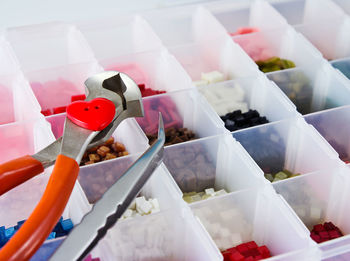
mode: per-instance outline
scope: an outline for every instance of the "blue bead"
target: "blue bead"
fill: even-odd
[[[17,223],[20,228],[26,220],[20,220],[22,221],[18,221]]]
[[[0,247],[1,247],[6,244],[7,240],[6,236],[5,235],[5,227],[3,226],[1,227],[0,228]]]
[[[14,235],[15,231],[15,228],[14,227],[9,227],[11,228],[7,228],[5,231],[5,237],[9,239],[10,238]]]
[[[51,232],[48,237],[47,240],[53,239],[56,238],[56,233],[55,232]]]
[[[62,226],[65,231],[68,232],[73,228],[73,224],[71,220],[69,219],[65,219],[67,220],[63,220],[61,223]]]

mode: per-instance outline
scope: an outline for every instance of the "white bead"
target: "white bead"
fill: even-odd
[[[209,84],[209,82],[205,80],[200,80],[196,81],[193,81],[193,84],[198,87],[200,86],[204,86],[208,84]]]
[[[136,206],[136,210],[138,206],[139,208],[145,201],[146,203],[146,200],[144,196],[140,197],[137,197],[135,200]]]
[[[227,194],[227,192],[223,189],[220,190],[216,192],[215,191],[215,196],[218,196]]]
[[[147,214],[149,214],[152,208],[152,204],[150,202],[146,201],[143,202],[143,203],[139,205],[137,204],[136,208],[138,212],[142,215]]]
[[[212,83],[223,81],[225,80],[223,74],[217,71],[214,71],[206,73],[201,73],[201,79],[205,81],[209,81],[207,82]]]
[[[197,194],[192,196],[191,195],[192,202],[200,201],[201,200],[201,196]]]
[[[131,209],[127,209],[124,213],[123,216],[123,218],[128,218],[132,216],[133,212]]]
[[[205,189],[205,194],[213,196],[215,195],[215,192],[213,188],[208,188],[210,189]]]
[[[160,208],[159,203],[157,199],[151,199],[149,200],[152,205],[153,209],[151,210],[155,209],[153,210],[158,210],[159,212]]]

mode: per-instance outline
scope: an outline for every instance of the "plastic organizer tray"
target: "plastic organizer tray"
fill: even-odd
[[[223,0],[154,10],[128,16],[73,23],[60,22],[12,28],[0,33],[0,163],[27,154],[33,154],[61,135],[65,113],[45,117],[39,112],[69,104],[71,96],[84,93],[84,80],[92,74],[106,70],[118,70],[129,74],[136,82],[154,90],[163,90],[167,93],[143,98],[148,122],[157,122],[156,114],[149,111],[150,105],[171,102],[172,114],[177,114],[178,124],[195,132],[198,139],[165,147],[164,161],[140,192],[143,197],[159,199],[160,212],[119,221],[91,253],[92,257],[102,260],[167,260],[208,261],[223,260],[220,250],[237,245],[237,233],[243,242],[254,241],[269,248],[272,256],[269,260],[350,260],[350,200],[350,169],[346,164],[350,159],[350,8],[348,0],[229,1]],[[147,132],[154,129],[141,118],[124,120],[112,136],[125,145],[129,155],[108,161],[81,167],[78,180],[63,215],[77,225],[83,216],[101,196],[148,146]],[[13,226],[19,221],[27,218],[40,198],[52,169],[47,169],[44,173],[0,197],[0,226]],[[270,123],[232,132],[227,130],[215,106],[216,102],[206,96],[208,91],[232,93],[235,88],[242,90],[247,107],[267,117]],[[343,231],[345,236],[318,244],[309,237],[312,225],[330,220]],[[263,74],[255,63],[258,58],[276,56],[292,60],[296,64],[295,68]],[[207,188],[226,189],[227,194],[188,204],[182,199],[183,193],[203,190]],[[222,72],[226,81],[196,88],[192,82],[199,80],[202,73],[215,70]],[[65,238],[46,241],[31,260],[46,260]],[[267,169],[273,172],[288,169],[299,176],[271,183],[263,177]],[[258,32],[233,36],[229,35],[246,26],[259,28]],[[298,97],[289,97],[291,87],[301,89]]]

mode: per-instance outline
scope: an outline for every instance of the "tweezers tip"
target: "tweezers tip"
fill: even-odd
[[[161,112],[159,112],[159,118],[158,133],[158,139],[165,139],[164,124]]]

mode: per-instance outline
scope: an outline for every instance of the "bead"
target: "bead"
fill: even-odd
[[[71,102],[77,101],[80,100],[85,100],[86,98],[85,94],[81,94],[83,95],[77,95],[71,96]]]
[[[121,218],[121,219],[125,219],[135,217],[139,217],[145,215],[156,213],[160,211],[160,208],[159,203],[157,199],[153,199],[151,198],[147,200],[144,196],[140,197],[137,197],[130,205]]]
[[[235,247],[233,247],[223,250],[222,252],[225,261],[227,260],[230,261],[242,260],[246,261],[247,260],[258,260],[271,257],[271,255],[269,249],[264,245],[259,247],[254,241],[250,241],[250,242],[240,244]]]
[[[295,66],[295,65],[292,61],[284,59],[282,59],[278,57],[272,57],[266,60],[260,60],[256,61],[256,63],[259,67],[259,69],[265,73],[292,68],[296,67]]]
[[[53,230],[49,235],[47,239],[48,240],[68,235],[69,231],[73,228],[73,224],[71,220],[69,219],[63,220],[62,216],[59,221],[56,225]],[[4,226],[0,227],[0,247],[2,247],[20,228],[23,224],[24,224],[25,220],[20,220],[22,221],[18,221],[16,225],[12,227],[6,228]]]
[[[206,73],[201,73],[201,79],[208,82],[209,83],[214,83],[222,81],[226,80],[225,79],[223,74],[217,71],[214,71]]]
[[[231,36],[235,36],[239,35],[248,34],[256,32],[259,32],[259,28],[253,27],[241,27],[239,28],[238,28],[236,32],[230,33],[228,34]]]
[[[120,157],[128,155],[128,151],[127,153],[125,146],[122,143],[118,142],[114,142],[114,138],[112,137],[111,137],[104,143],[99,146],[94,147],[89,149],[85,152],[81,161],[80,166],[89,165],[97,162],[114,159],[118,157]]]
[[[235,111],[225,114],[227,115],[221,116],[221,118],[225,123],[225,128],[226,128],[230,131],[234,131],[267,123],[268,123],[268,121],[265,117],[261,117],[257,111],[255,110],[250,110],[244,113],[243,114],[241,110],[235,110]]]
[[[66,112],[66,106],[60,106],[62,107],[57,107],[53,108],[53,114],[57,114]]]
[[[324,224],[320,224],[314,225],[312,230],[310,234],[310,236],[315,242],[320,243],[333,239],[343,236],[343,235],[339,228],[335,226],[332,222],[325,222]]]
[[[196,81],[193,81],[193,84],[198,87],[200,86],[204,86],[208,84],[209,84],[209,82],[205,80],[200,80]]]
[[[186,193],[183,194],[183,200],[187,202],[187,203],[191,203],[207,199],[215,196],[219,196],[227,194],[227,192],[223,189],[220,190],[215,192],[213,188],[209,188],[202,192],[194,192],[194,191]]]

